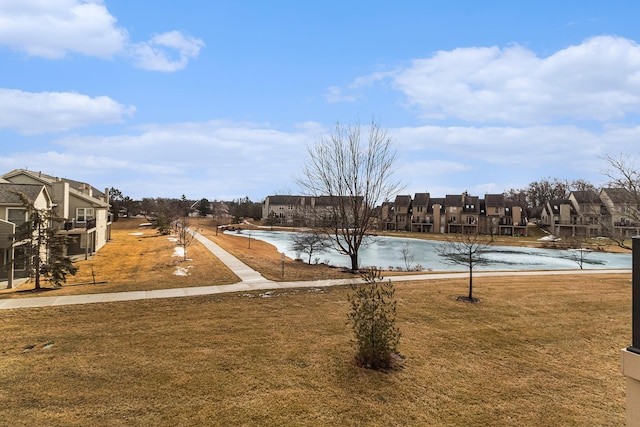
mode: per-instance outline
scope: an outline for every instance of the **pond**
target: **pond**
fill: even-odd
[[[437,253],[437,248],[443,242],[417,239],[379,236],[374,238],[361,248],[359,255],[360,267],[377,267],[384,270],[406,268],[402,252],[403,247],[408,243],[408,247],[414,258],[413,267],[421,266],[425,271],[456,271],[463,270],[465,266],[447,264]],[[568,250],[532,248],[505,246],[491,246],[491,251],[487,256],[490,264],[476,267],[477,270],[547,270],[580,269],[579,263],[575,259],[575,251]],[[623,254],[600,252],[586,252],[583,259],[583,269],[607,269],[632,268],[632,254]],[[246,238],[251,238],[265,241],[275,246],[279,252],[284,252],[287,257],[296,258],[296,253],[290,249],[292,232],[257,230],[228,233]],[[317,257],[319,261],[335,266],[350,267],[350,258],[332,249],[327,252],[313,255],[312,263]],[[300,257],[307,262],[308,256],[303,253]]]

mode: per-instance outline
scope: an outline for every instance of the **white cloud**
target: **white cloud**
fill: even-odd
[[[178,197],[183,194],[193,198],[234,198],[247,195],[253,200],[258,200],[283,188],[296,192],[294,177],[298,176],[307,157],[306,146],[316,140],[324,130],[317,123],[304,123],[287,131],[276,129],[265,123],[210,121],[199,122],[147,125],[127,134],[106,137],[66,136],[53,142],[52,148],[43,152],[21,152],[17,146],[9,157],[0,153],[0,171],[27,167],[31,169],[90,182],[99,188],[115,186],[131,197]],[[611,126],[601,132],[589,131],[571,126],[494,127],[478,128],[425,126],[417,128],[393,128],[388,130],[397,142],[399,155],[397,177],[408,186],[404,193],[429,192],[436,197],[468,191],[475,195],[500,192],[508,188],[523,188],[530,182],[546,177],[569,179],[583,178],[597,185],[604,182],[602,154],[637,151],[637,142],[640,138],[640,127]]]
[[[28,55],[53,59],[59,59],[70,53],[75,53],[108,59],[118,55],[132,55],[137,66],[144,69],[169,72],[184,69],[190,59],[196,58],[204,44],[202,40],[187,36],[178,31],[172,31],[157,35],[147,42],[134,43],[130,41],[128,30],[117,25],[117,20],[107,9],[102,0],[57,0],[53,1],[41,0],[0,0],[0,44],[22,52]]]
[[[126,30],[116,26],[116,20],[107,10],[101,1],[65,0],[48,1],[42,0],[0,0],[0,43],[24,52],[29,55],[54,59],[63,57],[67,52],[77,52],[85,55],[109,58],[121,51],[129,38]]]
[[[414,60],[410,66],[385,73],[376,73],[356,79],[349,87],[357,87],[382,81],[388,82],[406,96],[409,105],[414,106],[423,118],[432,120],[455,119],[475,123],[503,123],[521,125],[566,123],[574,120],[603,122],[624,119],[640,113],[640,46],[632,40],[610,36],[598,36],[586,40],[581,44],[563,49],[547,57],[541,57],[523,46],[458,48],[450,51],[440,51],[428,58]]]
[[[92,97],[74,92],[46,92],[34,93],[8,89],[0,89],[0,128],[13,129],[23,134],[38,134],[50,132],[58,132],[94,124],[103,124],[121,122],[124,116],[132,116],[136,107],[123,105],[105,96]]]
[[[198,196],[203,197],[208,189],[212,192],[205,197],[212,197],[216,194],[234,194],[238,197],[247,194],[265,197],[265,193],[281,187],[283,182],[290,182],[300,169],[301,161],[306,156],[306,144],[316,138],[318,127],[307,125],[300,129],[288,132],[273,129],[267,124],[219,121],[147,125],[139,128],[139,133],[102,137],[69,136],[56,140],[55,144],[67,153],[92,152],[108,153],[109,176],[127,176],[121,189],[132,196],[155,196],[199,192]]]
[[[177,31],[172,31],[154,36],[150,41],[135,44],[130,48],[138,68],[156,71],[171,72],[177,71],[185,68],[189,60],[198,56],[200,49],[205,46],[203,41],[192,37],[186,36]],[[174,57],[170,57],[170,52],[174,52]]]

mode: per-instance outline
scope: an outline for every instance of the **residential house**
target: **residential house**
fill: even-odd
[[[447,223],[448,233],[452,233],[475,234],[479,232],[480,202],[479,197],[469,195],[466,192],[461,195],[445,195],[445,208]]]
[[[606,216],[606,208],[604,208],[602,201],[596,191],[584,190],[582,191],[572,191],[569,196],[569,201],[572,203],[575,213],[572,219],[572,226],[571,235],[576,236],[589,237],[599,235],[601,228],[601,222]]]
[[[411,231],[418,232],[433,232],[433,218],[429,214],[430,193],[415,193],[412,205]]]
[[[547,227],[551,233],[557,236],[565,235],[572,235],[571,226],[572,220],[577,214],[573,205],[568,199],[555,199],[546,203],[541,214],[541,224]]]
[[[599,197],[603,205],[607,215],[604,227],[608,229],[614,235],[618,237],[629,238],[640,234],[640,201],[634,194],[623,188],[605,188],[600,191]]]
[[[527,236],[527,224],[528,222],[522,207],[517,205],[509,205],[505,207],[505,213],[504,224],[500,224],[500,235],[523,236]]]
[[[394,202],[395,230],[402,231],[409,231],[412,219],[412,199],[410,195],[398,195]]]
[[[380,207],[379,213],[378,224],[378,229],[391,230],[396,230],[396,225],[395,220],[396,220],[394,202],[384,201]]]
[[[506,203],[505,198],[503,194],[485,194],[485,198],[480,201],[481,205],[481,216],[480,214],[481,227],[480,232],[484,234],[497,235],[507,235],[511,236],[527,234],[526,219],[524,216],[522,207]]]
[[[338,207],[338,198],[329,196],[307,196],[285,195],[272,195],[265,198],[262,208],[262,215],[263,219],[273,218],[276,224],[291,226],[319,226],[334,225],[336,216],[340,214]],[[345,226],[349,226],[353,218],[344,218],[340,220],[346,222]],[[358,198],[356,203],[362,203],[362,198]]]
[[[45,185],[39,184],[17,184],[8,182],[0,179],[0,282],[6,282],[8,288],[13,288],[14,280],[28,277],[28,256],[24,251],[28,250],[25,244],[28,233],[25,237],[22,227],[28,220],[28,213],[21,196],[25,197],[38,210],[51,210],[54,205]]]
[[[506,208],[505,199],[503,194],[485,194],[485,198],[481,203],[481,211],[484,215],[484,219],[481,226],[481,232],[485,234],[494,235],[502,234],[500,226],[505,224]]]
[[[53,202],[56,215],[64,220],[58,232],[71,237],[67,250],[67,256],[82,256],[86,259],[106,244],[111,237],[111,217],[109,211],[109,197],[108,190],[101,192],[87,183],[52,176],[24,169],[17,169],[2,176],[3,179],[12,183],[44,185],[50,195]]]

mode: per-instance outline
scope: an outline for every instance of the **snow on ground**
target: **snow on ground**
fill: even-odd
[[[129,235],[133,236],[137,236],[145,234],[142,232],[132,232],[134,233],[129,233]]]
[[[179,246],[174,248],[174,252],[173,256],[176,257],[184,257],[185,255],[185,251],[183,247],[182,247]]]
[[[192,266],[188,266],[184,267],[178,266],[174,272],[174,275],[179,276],[188,276],[189,274],[188,270],[192,268]]]
[[[168,240],[172,242],[177,242],[178,240],[178,238],[174,237],[167,237],[167,241]]]
[[[550,234],[538,239],[538,241],[556,241],[561,240],[561,239],[555,236]]]

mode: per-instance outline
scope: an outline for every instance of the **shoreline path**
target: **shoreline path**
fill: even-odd
[[[241,281],[236,284],[139,291],[60,296],[53,296],[12,299],[0,299],[0,310],[5,309],[44,307],[108,302],[129,301],[148,299],[171,298],[248,291],[299,288],[312,288],[345,285],[359,281],[359,279],[335,279],[311,281],[283,282],[277,282],[265,279],[260,273],[254,270],[210,240],[201,234],[194,232],[194,236],[200,242],[238,276]],[[631,269],[599,270],[588,270],[531,271],[521,272],[488,271],[480,272],[474,272],[474,277],[507,276],[524,276],[561,275],[631,273]],[[446,279],[468,277],[468,272],[456,273],[433,273],[416,275],[396,276],[386,277],[394,282]]]

